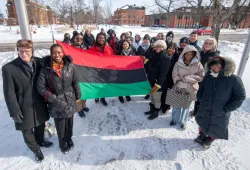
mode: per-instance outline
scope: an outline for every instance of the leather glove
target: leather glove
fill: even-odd
[[[140,56],[143,61],[143,62],[145,65],[148,61],[148,59],[144,56]]]
[[[11,118],[17,123],[22,123],[23,121],[22,122],[23,116],[21,113],[20,115],[18,115],[14,117]]]
[[[81,102],[81,100],[76,100],[76,103],[80,104]]]
[[[153,95],[161,88],[161,86],[157,84],[155,84],[155,85],[151,90],[150,94]]]

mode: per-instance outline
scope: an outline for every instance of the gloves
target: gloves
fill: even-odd
[[[155,85],[151,90],[150,94],[153,95],[161,88],[161,86],[157,84],[155,84]]]
[[[145,65],[148,61],[148,59],[144,56],[140,56],[143,61],[143,62]]]
[[[78,104],[81,104],[81,100],[76,100],[77,105]]]
[[[22,122],[23,116],[21,113],[20,115],[18,115],[14,117],[11,118],[17,123],[22,123],[23,121]]]

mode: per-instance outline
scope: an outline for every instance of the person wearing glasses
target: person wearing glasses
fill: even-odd
[[[41,59],[33,56],[33,42],[29,40],[22,39],[17,41],[16,45],[18,52],[18,57],[12,61],[8,63],[2,67],[3,89],[5,100],[11,118],[14,120],[16,129],[22,132],[23,137],[26,144],[33,153],[34,153],[36,161],[41,162],[44,158],[42,151],[41,153],[40,147],[50,148],[54,143],[44,140],[44,135],[45,123],[49,118],[49,114],[46,103],[42,97],[37,93],[36,88],[36,81],[41,67],[40,65]]]
[[[83,41],[83,34],[81,33],[76,33],[74,37],[72,46],[77,47],[75,48],[86,49],[87,51],[87,48]]]
[[[200,54],[200,61],[204,68],[205,66],[209,60],[211,58],[215,56],[219,56],[220,55],[220,51],[217,50],[217,42],[215,38],[208,38],[208,40],[207,38],[203,44]],[[196,116],[197,113],[199,109],[199,101],[196,101],[195,104],[194,109],[191,113],[192,116]]]
[[[157,40],[164,40],[164,34],[162,33],[158,33],[157,36]]]

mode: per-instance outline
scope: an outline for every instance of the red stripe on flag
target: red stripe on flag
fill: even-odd
[[[67,44],[61,42],[57,40],[56,43],[61,45],[63,47],[63,51],[65,55],[70,55],[73,59],[73,63],[77,65],[86,66],[90,67],[107,69],[118,70],[131,70],[144,68],[144,66],[143,62],[141,58],[137,56],[131,56],[127,57],[121,56],[117,56],[105,55],[101,53],[89,51],[81,49],[76,48]]]

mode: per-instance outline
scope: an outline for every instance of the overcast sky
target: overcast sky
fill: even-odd
[[[154,0],[114,0],[110,1],[113,3],[113,10],[117,10],[116,9],[128,4],[129,5],[137,4],[135,5],[140,6],[144,6],[148,7],[154,5]],[[5,17],[6,15],[6,8],[7,10],[6,6],[7,0],[0,0],[0,9],[2,13],[3,13]],[[151,11],[149,10],[145,11],[148,13]],[[102,0],[104,1],[106,0]]]

